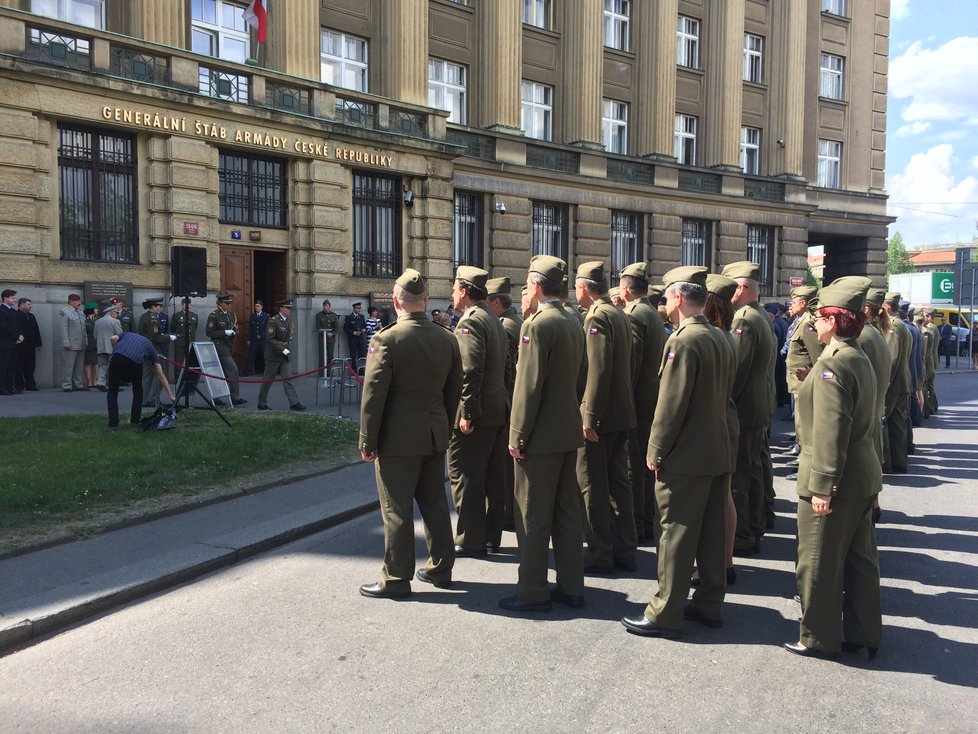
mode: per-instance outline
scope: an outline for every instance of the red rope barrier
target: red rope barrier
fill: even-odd
[[[220,376],[206,373],[199,369],[190,367],[162,355],[159,355],[161,359],[168,363],[173,365],[179,369],[198,375],[227,382],[251,384],[274,383],[288,381],[319,373],[333,366],[336,362],[335,360],[326,365],[298,374],[285,377],[267,379],[231,379],[224,376]],[[347,363],[347,368],[362,386],[363,383],[351,366]]]

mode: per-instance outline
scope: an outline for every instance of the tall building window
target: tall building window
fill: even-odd
[[[552,110],[553,88],[549,86],[524,80],[521,89],[522,104],[521,109],[521,126],[526,136],[534,139],[552,141]]]
[[[90,28],[99,29],[105,29],[104,0],[31,0],[30,8],[33,13]]]
[[[604,46],[623,51],[629,51],[629,29],[631,6],[630,0],[604,0]]]
[[[69,126],[58,126],[58,169],[61,259],[137,263],[138,233],[135,142],[134,136],[107,131]]]
[[[466,67],[451,62],[433,58],[429,58],[428,65],[428,102],[429,106],[449,112],[448,122],[466,125],[467,119],[466,107],[467,101],[466,87],[467,81]]]
[[[846,0],[821,0],[821,8],[823,12],[829,13],[835,15],[842,16],[846,16]]]
[[[602,138],[605,149],[609,152],[619,154],[627,154],[628,124],[628,104],[614,100],[604,99],[603,104],[602,127]]]
[[[642,214],[620,211],[612,211],[611,238],[610,282],[614,284],[618,281],[622,269],[630,264],[644,259],[640,251]]]
[[[822,53],[820,67],[820,96],[831,99],[840,100],[844,99],[844,59],[839,56]]]
[[[219,157],[219,180],[220,222],[253,226],[283,228],[287,226],[287,182],[287,160],[279,158],[269,158],[221,151]]]
[[[763,83],[763,55],[764,39],[760,36],[749,34],[745,34],[744,40],[743,61],[743,80],[748,82],[760,84]]]
[[[336,31],[322,28],[321,35],[321,81],[330,85],[363,92],[368,92],[368,40]]]
[[[760,266],[760,295],[772,296],[774,252],[774,228],[769,226],[753,225],[748,225],[747,246],[746,258],[750,261],[756,263]]]
[[[741,157],[741,166],[745,174],[758,175],[760,170],[760,141],[761,133],[760,129],[748,127],[742,127],[740,151]]]
[[[523,23],[537,27],[550,30],[553,30],[552,13],[552,4],[551,0],[523,0]]]
[[[712,229],[711,222],[705,220],[689,219],[682,219],[682,265],[697,265],[711,267],[712,253]]]
[[[698,20],[683,16],[679,16],[677,22],[677,65],[692,68],[699,68],[699,46],[700,24]]]
[[[532,255],[544,254],[558,257],[566,262],[568,256],[567,209],[564,205],[539,202],[532,202]]]
[[[191,0],[192,34],[192,50],[197,53],[214,57],[233,62],[242,63],[249,57],[250,41],[248,27],[243,16],[245,5],[232,3],[225,0]]]
[[[692,116],[677,114],[675,132],[675,157],[680,164],[691,165],[696,165],[696,158],[697,118]]]
[[[353,276],[395,278],[402,272],[401,193],[401,179],[355,171],[353,197]]]
[[[817,185],[826,188],[840,188],[841,178],[841,165],[842,143],[837,141],[824,140],[820,139],[818,143],[818,158]]]
[[[463,265],[482,267],[484,262],[483,251],[483,236],[482,221],[483,217],[482,194],[456,191],[454,205],[453,240],[453,268]]]

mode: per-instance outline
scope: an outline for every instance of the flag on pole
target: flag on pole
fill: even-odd
[[[243,14],[244,21],[257,30],[257,41],[262,44],[266,42],[267,34],[267,18],[264,6],[264,0],[250,0],[248,5]]]

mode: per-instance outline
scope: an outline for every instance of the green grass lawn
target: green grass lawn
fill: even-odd
[[[171,505],[186,502],[173,497],[212,496],[216,491],[240,489],[276,479],[293,468],[325,469],[356,457],[357,423],[317,415],[225,413],[232,427],[226,427],[217,416],[204,411],[180,412],[176,430],[142,432],[122,426],[116,433],[104,433],[104,415],[88,415],[5,419],[3,458],[0,462],[0,551],[48,536],[54,530],[84,533],[101,522],[158,509],[162,497]]]

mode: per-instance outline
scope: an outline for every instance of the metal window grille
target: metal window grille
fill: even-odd
[[[744,196],[748,198],[754,198],[773,201],[785,201],[785,186],[783,183],[771,181],[750,179],[744,179]]]
[[[311,94],[309,90],[282,84],[270,80],[266,82],[266,97],[265,104],[276,109],[306,115],[310,114],[311,108]]]
[[[112,73],[118,76],[134,80],[156,84],[169,85],[170,79],[169,59],[144,53],[127,47],[113,45],[111,49],[111,65]]]
[[[759,264],[761,273],[760,290],[761,295],[772,295],[774,238],[774,228],[769,226],[755,225],[748,225],[747,246],[746,256],[749,261]]]
[[[611,227],[611,274],[610,279],[612,283],[618,281],[622,269],[628,265],[643,259],[640,255],[640,237],[642,214],[618,211],[613,211]]]
[[[199,90],[201,94],[219,99],[246,104],[249,102],[249,77],[199,65]]]
[[[556,256],[566,262],[568,258],[567,215],[567,207],[563,205],[540,202],[533,202],[532,209],[532,255],[542,254]]]
[[[483,209],[482,198],[481,194],[457,192],[455,196],[453,236],[453,268],[463,265],[470,265],[483,268],[484,259],[483,252]]]
[[[372,104],[336,97],[336,110],[335,117],[336,121],[350,126],[371,129],[376,128],[376,106]]]
[[[48,64],[86,71],[91,69],[91,42],[87,39],[49,32],[36,28],[27,28],[28,35],[25,55],[30,59]]]
[[[698,265],[711,267],[712,231],[711,222],[703,220],[684,219],[682,225],[682,265]]]
[[[572,152],[530,145],[526,145],[526,166],[544,168],[569,173],[578,173],[580,165],[580,155]]]
[[[706,173],[694,171],[680,170],[678,178],[678,188],[682,190],[716,194],[721,192],[722,186],[722,177],[717,174]]]
[[[654,181],[654,165],[643,163],[636,163],[629,161],[609,158],[607,162],[607,177],[614,180],[631,181],[639,183],[652,184]]]
[[[137,263],[138,237],[135,144],[133,136],[73,126],[61,126],[58,130],[59,199],[61,252],[62,259],[128,263]]]
[[[391,130],[405,135],[422,136],[425,134],[426,122],[426,116],[421,114],[395,109],[391,108],[389,114],[389,124]]]
[[[398,178],[354,172],[353,211],[353,272],[353,276],[396,278],[402,271],[401,259],[401,182]]]
[[[446,139],[448,143],[455,145],[463,146],[465,149],[464,155],[487,160],[495,160],[495,139],[488,136],[479,135],[449,128],[448,128]]]
[[[287,227],[287,163],[284,159],[268,158],[225,152],[221,152],[219,158],[219,176],[220,222],[253,226],[283,228]]]

